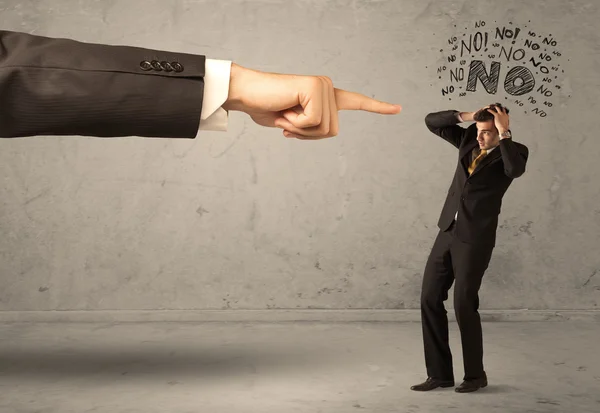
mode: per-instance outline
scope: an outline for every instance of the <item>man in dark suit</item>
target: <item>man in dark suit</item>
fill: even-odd
[[[17,137],[41,135],[77,135],[107,137],[132,136],[178,138],[194,138],[200,129],[225,130],[228,110],[245,111],[258,125],[281,128],[285,137],[304,139],[318,139],[336,136],[339,130],[338,110],[362,110],[383,114],[400,113],[400,106],[374,100],[364,95],[335,88],[328,76],[304,76],[262,72],[246,68],[231,62],[208,59],[201,55],[146,49],[140,47],[86,43],[64,38],[54,38],[0,30],[0,137]]]
[[[448,291],[454,282],[454,306],[461,337],[465,373],[463,383],[454,390],[458,392],[471,392],[487,386],[487,377],[483,364],[483,347],[478,294],[484,273],[488,266],[496,240],[496,232],[503,196],[514,179],[520,177],[525,172],[529,149],[524,145],[513,141],[509,127],[509,110],[495,103],[476,112],[443,111],[426,115],[425,122],[429,130],[454,146],[458,149],[458,164],[438,222],[439,231],[425,268],[421,296],[421,310],[427,378],[425,382],[411,387],[412,391],[426,391],[441,387],[454,387],[454,377],[451,351],[449,346],[447,313],[443,303],[448,297]],[[464,121],[476,121],[466,128],[457,125]]]

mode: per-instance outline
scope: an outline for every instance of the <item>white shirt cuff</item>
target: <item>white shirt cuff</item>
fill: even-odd
[[[231,68],[231,61],[224,60],[206,59],[205,63],[204,92],[199,130],[226,131],[228,122],[228,112],[221,107],[227,99],[229,91],[230,76]]]
[[[457,112],[457,117],[460,123],[464,122],[460,114],[460,112]]]

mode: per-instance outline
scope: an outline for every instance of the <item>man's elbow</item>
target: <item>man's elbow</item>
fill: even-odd
[[[430,113],[426,115],[424,120],[425,124],[430,131],[434,131],[432,130],[436,129],[435,122],[435,113]]]
[[[521,177],[525,172],[526,168],[524,164],[523,166],[507,168],[506,167],[504,171],[506,176],[513,179]]]
[[[509,164],[505,164],[505,175],[513,179],[521,176],[525,173],[526,169],[527,162],[529,157],[529,151],[527,147],[523,145],[521,150],[520,156],[517,161],[510,162]]]

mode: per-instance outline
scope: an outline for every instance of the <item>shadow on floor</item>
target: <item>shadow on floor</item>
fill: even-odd
[[[227,375],[246,374],[256,374],[260,372],[295,371],[318,368],[335,362],[335,354],[322,352],[294,352],[282,350],[250,348],[246,349],[242,348],[224,350],[219,348],[211,349],[191,350],[189,348],[182,351],[177,349],[136,351],[131,349],[124,350],[80,349],[47,351],[21,350],[0,350],[0,376],[62,376],[106,374],[112,376],[117,374],[124,375],[140,373],[161,375],[171,373],[216,377]]]
[[[519,391],[519,389],[515,387],[507,385],[499,384],[490,384],[485,388],[478,391],[481,394],[485,394],[490,393],[488,394],[514,393],[518,391]]]

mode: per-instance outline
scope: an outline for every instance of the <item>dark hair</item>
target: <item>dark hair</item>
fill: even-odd
[[[481,109],[475,113],[473,117],[473,120],[477,122],[485,122],[490,120],[494,120],[494,115],[486,109]],[[499,103],[494,103],[489,106],[494,107],[504,108],[507,114],[509,113],[509,109]]]

